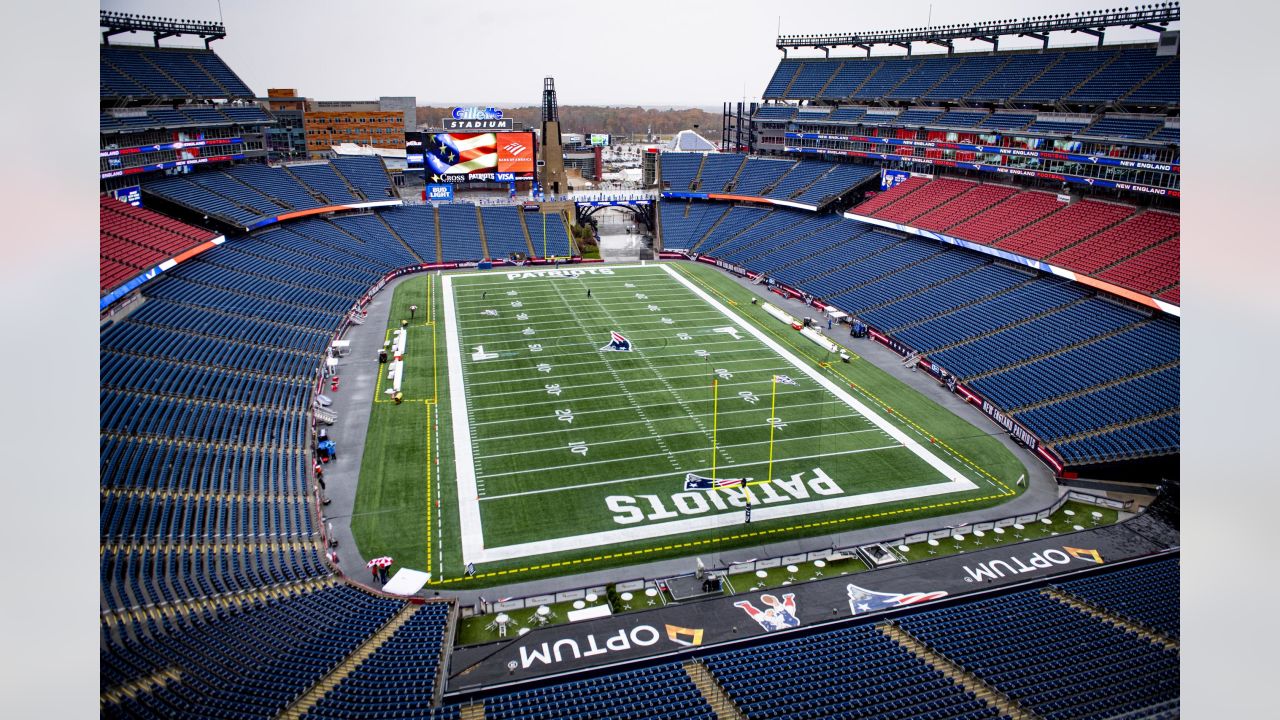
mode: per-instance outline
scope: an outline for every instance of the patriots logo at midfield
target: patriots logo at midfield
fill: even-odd
[[[600,349],[603,351],[632,351],[632,345],[630,341],[622,335],[616,331],[611,331],[611,341],[605,346]]]
[[[847,584],[847,591],[851,613],[855,616],[859,615],[938,599],[947,595],[946,591],[904,593],[887,593],[868,590],[853,584]]]

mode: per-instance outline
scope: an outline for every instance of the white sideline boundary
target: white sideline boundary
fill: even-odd
[[[451,397],[451,415],[454,440],[456,485],[459,519],[459,531],[463,563],[473,562],[484,555],[483,532],[478,500],[479,496],[473,455],[468,402],[463,378],[458,321],[454,300],[453,279],[462,276],[445,274],[443,280],[444,305],[446,333],[447,364]]]
[[[447,351],[453,427],[462,557],[464,563],[482,563],[516,559],[537,555],[659,537],[679,533],[740,524],[741,518],[735,513],[730,513],[584,534],[490,548],[485,548],[474,460],[468,404],[462,368],[459,319],[455,305],[453,279],[481,276],[492,278],[499,273],[490,271],[443,275]],[[657,267],[847,405],[942,475],[946,482],[771,507],[762,505],[752,513],[760,521],[977,489],[977,485],[924,448],[915,440],[789,351],[754,325],[747,322],[666,264],[644,265],[630,264],[606,268],[611,271],[645,267]],[[558,273],[534,270],[539,277],[558,277]]]

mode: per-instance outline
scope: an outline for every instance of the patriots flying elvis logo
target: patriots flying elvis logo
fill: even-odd
[[[601,348],[601,351],[632,351],[632,345],[630,341],[617,331],[611,331],[611,340],[607,345]]]
[[[694,473],[687,473],[684,482],[684,490],[707,489],[726,487],[737,487],[745,485],[752,478],[728,478],[714,479]]]
[[[847,592],[851,614],[855,616],[868,613],[895,608],[907,605],[935,600],[947,595],[946,591],[904,593],[886,593],[869,590],[853,584],[847,584]]]

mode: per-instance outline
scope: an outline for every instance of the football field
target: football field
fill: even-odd
[[[382,538],[363,554],[399,551],[389,527],[400,525],[419,538],[426,514],[427,563],[435,578],[456,580],[469,563],[482,578],[604,562],[615,564],[857,527],[996,504],[1014,496],[1020,462],[992,439],[861,360],[848,364],[750,304],[747,291],[708,267],[660,264],[482,271],[425,277],[434,319],[410,338],[405,379],[409,399],[435,386],[424,416],[379,398],[371,424],[358,513],[377,517],[352,524]],[[379,413],[387,413],[388,457],[403,462],[378,463]],[[855,382],[857,373],[876,377],[884,397]],[[369,489],[403,474],[409,490]],[[426,497],[419,491],[424,464],[428,465]]]

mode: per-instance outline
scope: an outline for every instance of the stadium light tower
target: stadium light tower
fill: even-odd
[[[564,169],[562,139],[558,118],[558,108],[553,77],[545,77],[544,84],[542,111],[542,163],[541,184],[544,192],[555,196],[567,191],[568,187],[567,177]]]

